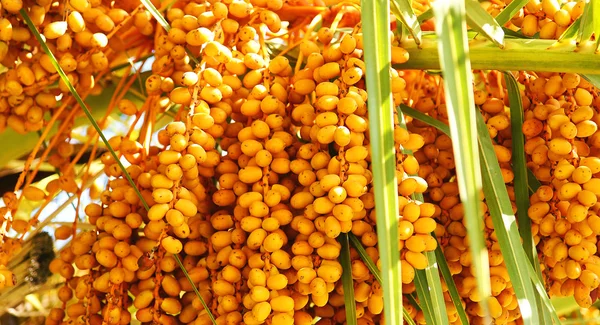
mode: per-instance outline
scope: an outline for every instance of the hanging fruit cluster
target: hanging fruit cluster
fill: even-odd
[[[314,324],[343,324],[346,320],[342,273],[351,272],[359,325],[383,322],[383,288],[368,268],[370,262],[380,267],[372,170],[381,162],[371,161],[366,76],[360,8],[354,1],[289,0],[175,1],[172,6],[152,1],[164,14],[167,31],[155,22],[152,12],[137,1],[39,0],[30,5],[16,0],[3,0],[0,22],[0,62],[8,69],[0,74],[0,130],[10,128],[19,133],[42,132],[50,140],[40,156],[58,169],[61,176],[42,189],[31,185],[37,171],[22,174],[14,191],[3,195],[3,232],[11,229],[21,234],[19,240],[3,236],[0,251],[0,289],[14,285],[14,275],[5,267],[27,232],[37,225],[39,213],[28,221],[12,218],[22,198],[47,205],[59,190],[79,196],[94,176],[87,168],[80,183],[74,167],[91,146],[90,162],[99,157],[108,180],[105,188],[89,190],[96,202],[85,206],[85,214],[94,230],[78,232],[76,225],[56,228],[55,239],[71,241],[50,264],[50,270],[65,279],[57,294],[62,305],[52,309],[45,324],[130,324],[133,318],[143,323],[178,324]],[[516,212],[508,100],[502,75],[495,71],[475,73],[482,85],[474,93],[475,101],[486,122],[515,212],[529,215],[547,290],[553,296],[574,296],[580,306],[588,307],[597,299],[600,282],[600,259],[597,250],[600,232],[599,197],[600,100],[597,89],[575,74],[518,72],[523,91],[525,149],[530,169],[542,185],[531,196],[530,210]],[[404,295],[415,293],[415,273],[429,266],[427,254],[441,247],[471,323],[485,323],[472,266],[450,137],[433,127],[395,113],[394,139],[399,208],[399,240]],[[107,139],[112,151],[99,152],[96,129],[88,128],[89,141],[77,150],[72,144],[72,130],[83,111],[69,91],[72,84],[83,98],[100,93],[109,78],[118,85],[99,126],[104,128],[114,107],[134,120],[128,134]],[[405,104],[444,123],[449,121],[440,77],[421,72],[390,69],[394,105]],[[481,200],[491,275],[490,314],[496,324],[519,324],[521,314],[483,194]],[[540,38],[556,39],[582,14],[582,2],[531,1],[507,25],[529,36],[539,32]],[[152,55],[151,68],[140,90],[145,99],[141,105],[125,95],[139,78],[128,62],[145,61]],[[350,249],[350,270],[340,264],[342,244],[337,240],[348,233],[357,238],[371,261]],[[410,57],[391,32],[392,64],[405,63]],[[27,23],[38,29],[70,84],[60,78],[53,60],[34,36]],[[444,296],[451,324],[460,324],[459,316],[445,285]],[[403,304],[417,324],[426,324],[423,312],[407,301]],[[156,126],[158,120],[175,110],[174,119],[163,128]],[[497,1],[486,8],[496,15],[509,1]],[[420,13],[428,9],[428,1],[413,3]],[[113,72],[124,66],[128,72],[118,78]],[[53,136],[45,132],[54,126],[58,128]],[[40,142],[31,157],[41,151]]]

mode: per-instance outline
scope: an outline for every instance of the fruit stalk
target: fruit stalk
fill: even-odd
[[[592,42],[586,42],[577,46],[572,42],[557,43],[555,40],[505,39],[505,48],[501,49],[488,40],[476,38],[469,41],[469,52],[472,69],[477,70],[505,70],[514,71],[519,70],[553,72],[570,72],[584,74],[600,74],[600,61]],[[405,40],[399,45],[407,50],[411,59],[407,62],[402,64],[396,64],[392,67],[399,69],[411,69],[440,70],[440,65],[437,39],[433,37],[423,38],[420,49],[412,40]]]

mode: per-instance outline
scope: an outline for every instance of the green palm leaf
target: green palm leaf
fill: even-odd
[[[371,72],[366,79],[366,83],[368,94],[370,136],[372,161],[380,162],[379,168],[373,168],[373,182],[375,193],[377,227],[384,293],[384,315],[387,324],[393,325],[402,324],[402,318],[397,311],[402,309],[401,274],[398,240],[398,198],[393,131],[393,102],[391,92],[391,76],[389,70],[391,59],[391,46],[388,35],[389,27],[389,0],[361,0],[362,10],[363,34],[370,36],[364,38],[364,54],[366,70]]]
[[[416,44],[421,44],[421,30],[418,19],[413,10],[411,4],[409,0],[391,0],[391,11],[397,19],[399,19],[404,26],[406,27],[413,37]]]
[[[444,90],[446,95],[450,129],[456,166],[456,172],[460,196],[464,209],[464,215],[469,241],[478,293],[484,303],[491,294],[488,253],[485,246],[482,232],[483,228],[479,197],[482,186],[479,157],[479,151],[477,145],[476,114],[474,108],[472,73],[469,58],[469,52],[465,22],[465,4],[461,1],[438,2],[433,8],[436,22],[436,32],[438,36],[440,62],[444,79]],[[487,311],[487,304],[483,303],[482,308]]]
[[[504,31],[494,18],[482,8],[479,2],[475,0],[465,0],[466,10],[466,19],[469,26],[476,31],[484,35],[488,39],[498,46],[502,48],[504,47]]]

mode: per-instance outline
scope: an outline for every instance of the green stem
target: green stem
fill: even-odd
[[[524,39],[505,39],[505,48],[501,49],[487,39],[469,40],[469,53],[472,69],[477,70],[535,71],[556,72],[565,72],[587,74],[600,74],[600,56],[595,54],[594,44],[588,42],[578,47],[571,43],[558,43],[552,40]],[[410,58],[406,63],[393,65],[397,69],[405,69],[440,70],[440,61],[438,49],[438,40],[434,37],[423,38],[420,49],[411,39],[400,44],[409,52]]]

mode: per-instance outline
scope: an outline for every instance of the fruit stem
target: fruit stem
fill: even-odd
[[[553,40],[525,39],[505,39],[505,49],[500,49],[489,40],[469,40],[469,53],[472,69],[477,70],[505,70],[514,71],[519,70],[553,72],[567,72],[585,74],[600,74],[600,56],[596,55],[594,44],[590,42],[586,42],[577,46],[573,43],[565,42],[557,42]],[[401,43],[401,46],[409,52],[410,58],[406,63],[393,65],[397,69],[411,69],[440,70],[437,38],[433,37],[427,37],[422,40],[421,48],[418,48],[414,41],[410,39]]]

